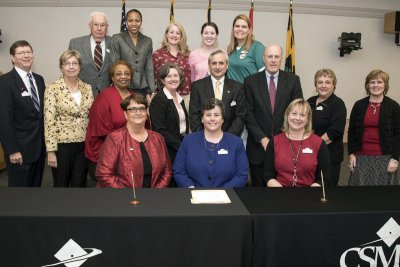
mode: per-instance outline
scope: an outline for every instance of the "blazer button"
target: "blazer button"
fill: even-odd
[[[209,160],[209,164],[213,164],[213,160]]]
[[[139,73],[139,70],[138,69],[134,72]]]
[[[135,64],[138,64],[139,61],[137,60],[136,59]]]

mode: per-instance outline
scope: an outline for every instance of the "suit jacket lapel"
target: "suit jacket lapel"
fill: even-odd
[[[127,32],[123,32],[122,35],[124,40],[129,46],[129,47],[135,51],[137,51],[137,49],[134,45],[131,38],[130,37],[129,33],[126,31]]]
[[[205,83],[204,93],[206,98],[205,99],[213,98],[215,97],[214,92],[214,90],[211,77],[210,75]]]
[[[261,71],[263,72],[259,72],[257,85],[260,87],[258,88],[261,93],[260,95],[261,99],[266,107],[270,114],[272,114],[272,110],[271,106],[270,97],[267,79],[266,76],[265,71]]]
[[[26,88],[25,84],[21,77],[15,69],[14,67],[13,70],[14,79],[16,82],[17,90],[18,90],[17,94],[19,94],[24,102],[30,107],[33,111],[38,112],[36,108],[34,106],[31,96],[22,96],[22,94],[24,91],[28,93],[29,92],[28,88]],[[39,98],[41,102],[40,105],[42,105],[42,101],[43,102],[41,98]],[[34,77],[35,79],[36,81],[36,77]]]
[[[226,78],[225,77],[223,89],[222,100],[225,106],[226,107],[230,106],[230,104],[232,97],[231,85],[230,81]]]
[[[276,110],[280,102],[285,94],[285,89],[287,86],[287,76],[285,72],[279,70],[278,83],[276,95],[275,102],[275,110]]]
[[[104,60],[101,70],[106,67],[108,67],[108,66],[107,62],[111,60],[111,56],[109,52],[107,51],[110,51],[111,43],[111,38],[107,36],[105,38],[105,43]]]
[[[88,35],[87,38],[84,39],[81,44],[83,53],[84,53],[83,57],[87,58],[90,63],[91,61],[91,66],[97,71],[94,61],[91,49],[90,39],[91,35]]]

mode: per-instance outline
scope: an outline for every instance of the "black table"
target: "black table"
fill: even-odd
[[[321,188],[248,188],[235,190],[252,215],[254,223],[253,267],[280,266],[300,267],[345,266],[351,267],[360,266],[398,266],[400,255],[400,229],[394,226],[388,227],[388,235],[393,237],[394,242],[389,245],[384,242],[391,241],[387,238],[381,239],[376,232],[392,218],[391,222],[395,225],[400,223],[400,187],[340,187],[327,189],[327,195],[328,203],[320,204]],[[371,265],[367,262],[376,262],[376,265]],[[382,264],[386,261],[387,265]]]
[[[73,189],[41,188],[0,188],[0,266],[41,266],[60,262],[53,256],[70,238],[89,253],[91,248],[100,249],[102,253],[87,259],[82,267],[97,266],[117,267],[124,266],[179,266],[186,267],[199,266],[203,267],[240,266],[251,266],[252,248],[252,223],[250,215],[233,190],[226,190],[233,204],[213,205],[190,205],[190,189],[139,189],[136,194],[141,202],[140,206],[134,207],[129,204],[132,197],[132,191],[128,189],[99,189],[95,188]]]

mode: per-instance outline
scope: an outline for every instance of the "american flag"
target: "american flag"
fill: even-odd
[[[122,9],[121,20],[121,24],[120,31],[122,32],[126,31],[126,19],[125,4],[125,0],[122,0]]]

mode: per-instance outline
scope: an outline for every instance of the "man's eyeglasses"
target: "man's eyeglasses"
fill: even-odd
[[[24,55],[28,56],[32,56],[33,54],[33,52],[31,51],[23,51],[21,52],[15,53],[15,55],[20,56],[26,56]]]
[[[142,107],[132,107],[125,109],[131,113],[136,113],[137,111],[141,112],[145,112],[147,110],[145,106],[140,106]]]

